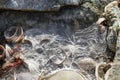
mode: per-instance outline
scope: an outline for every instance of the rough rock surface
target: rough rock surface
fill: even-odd
[[[57,12],[49,12],[51,13],[43,12],[42,13],[36,12],[27,12],[11,11],[1,11],[0,16],[0,27],[1,25],[0,29],[0,31],[1,29],[0,34],[3,35],[3,30],[4,30],[8,27],[18,25],[22,25],[25,29],[35,27],[33,28],[38,27],[44,32],[57,33],[58,33],[62,35],[66,34],[62,32],[65,32],[70,34],[72,33],[78,29],[82,29],[89,26],[95,22],[96,22],[97,18],[97,15],[93,12],[90,9],[79,6],[75,7],[76,6],[72,6],[68,7],[70,6],[63,8],[59,11]],[[96,18],[94,18],[95,16]]]
[[[0,0],[0,8],[12,9],[19,10],[30,10],[45,11],[52,11],[53,9],[53,11],[61,9],[60,8],[60,7],[68,5],[78,5],[86,2],[90,2],[95,4],[98,5],[96,6],[100,8],[103,7],[101,8],[105,7],[102,5],[104,5],[110,1],[111,0]]]
[[[120,78],[120,68],[119,70],[120,66],[120,32],[117,40],[116,51],[116,53],[113,65],[109,72],[109,75],[107,80],[119,80]]]

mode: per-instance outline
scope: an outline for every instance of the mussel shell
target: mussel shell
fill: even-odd
[[[108,47],[111,51],[115,52],[116,51],[116,47],[117,35],[116,31],[111,27],[110,26],[106,40],[107,42]]]
[[[10,39],[14,37],[17,31],[17,27],[11,27],[7,29],[6,30],[4,33],[5,38],[9,40]]]
[[[47,43],[51,42],[50,41],[50,39],[44,39],[40,41],[40,45]]]
[[[2,59],[5,55],[5,50],[4,46],[0,45],[0,59]]]
[[[19,27],[17,32],[16,36],[18,36],[18,37],[15,42],[18,42],[22,40],[24,36],[23,28],[21,27]]]
[[[10,56],[12,56],[14,52],[12,48],[12,47],[7,44],[5,46],[5,52],[6,58],[10,58]]]
[[[56,37],[52,35],[44,34],[43,33],[40,37],[40,45],[43,45],[41,46],[49,44],[53,42],[54,42],[54,41]]]
[[[62,69],[64,70],[60,70],[47,76],[45,76],[45,80],[90,80],[88,77],[79,72],[76,72],[80,70],[71,70],[67,69],[69,70],[65,69],[66,70]]]
[[[58,65],[63,63],[67,58],[67,56],[64,50],[62,50],[62,48],[60,53],[57,53],[54,55],[53,56],[50,60],[55,64]]]
[[[13,26],[15,27],[11,27],[7,29],[6,30],[4,33],[4,35],[5,39],[9,42],[17,42],[21,41],[24,35],[24,33],[22,27],[17,27]]]
[[[43,76],[44,78],[45,72],[46,71],[42,71],[38,79],[38,80],[42,80]]]

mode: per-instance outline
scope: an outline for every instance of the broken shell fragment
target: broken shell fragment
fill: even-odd
[[[12,27],[8,28],[4,33],[4,36],[7,41],[10,42],[18,42],[22,40],[24,35],[23,28],[21,27]]]
[[[53,42],[54,42],[54,41],[56,38],[56,36],[54,36],[46,34],[42,34],[40,37],[40,45],[43,45],[41,46],[47,45]]]
[[[43,76],[44,78],[45,72],[46,71],[42,71],[38,79],[38,80],[42,80]]]
[[[108,64],[104,62],[96,64],[96,72],[95,73],[97,80],[101,80],[101,79],[105,80],[106,75],[105,77],[107,71],[111,68],[111,64]]]
[[[4,46],[0,45],[0,59],[2,59],[3,58],[5,54],[5,50]]]
[[[63,50],[59,53],[57,53],[50,58],[52,59],[50,59],[53,63],[58,65],[61,64],[66,60],[67,56],[64,50],[60,49]]]
[[[94,74],[96,63],[96,61],[91,58],[84,58],[79,61],[78,62],[78,67],[81,68],[89,73],[93,73]]]
[[[101,24],[107,19],[103,18],[99,18],[97,22],[95,23],[100,24]]]
[[[109,29],[108,33],[107,38],[106,37],[108,47],[111,51],[115,52],[116,51],[116,47],[117,35],[116,31],[111,27],[109,27]]]
[[[13,55],[14,52],[10,46],[6,44],[5,47],[5,53],[7,58],[8,58],[12,55]]]
[[[100,33],[104,33],[105,31],[105,26],[101,25],[99,25]]]
[[[51,42],[50,41],[50,39],[44,39],[40,41],[40,43],[41,45],[47,43]]]
[[[104,18],[99,18],[97,22],[96,22],[99,26],[100,33],[104,33],[105,29],[105,27],[106,19]]]
[[[81,73],[74,70],[62,70],[58,71],[45,77],[45,80],[91,80],[89,78]]]
[[[18,36],[17,40],[15,41],[18,42],[22,40],[24,35],[23,28],[21,27],[19,27],[16,35]]]

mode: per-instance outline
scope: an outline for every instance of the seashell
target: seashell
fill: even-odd
[[[97,80],[105,80],[106,74],[107,71],[111,68],[111,64],[108,64],[104,62],[100,63],[97,63],[96,65],[96,69],[95,73],[96,77]]]
[[[97,22],[95,23],[100,24],[101,24],[107,19],[103,18],[99,18]]]
[[[24,35],[23,28],[21,27],[11,27],[9,28],[4,32],[4,36],[7,41],[10,42],[14,42],[14,43],[18,42],[22,40]]]
[[[18,42],[22,40],[24,35],[23,28],[21,27],[19,27],[17,32],[18,34],[17,33],[18,37],[16,41],[17,42]]]
[[[84,58],[78,61],[78,67],[81,68],[89,73],[90,73],[94,74],[96,63],[96,61],[91,58]]]
[[[29,72],[24,72],[17,74],[16,79],[17,80],[32,80],[33,79],[33,75]]]
[[[105,31],[105,26],[101,25],[99,25],[99,27],[100,33],[104,33]]]
[[[13,51],[11,47],[10,46],[6,44],[5,47],[5,54],[7,58],[10,58],[11,55],[13,55]]]
[[[62,69],[64,70],[60,70],[52,73],[44,77],[45,80],[91,80],[91,79],[84,75],[80,72],[76,72],[80,70],[74,70],[70,69],[66,70],[68,69]]]
[[[42,34],[40,37],[40,45],[42,45],[43,46],[51,43],[54,42],[55,38],[56,40],[56,36],[46,34]]]
[[[61,54],[60,52],[59,55],[53,55],[50,60],[55,64],[57,64],[58,65],[63,63],[67,58],[67,56],[64,50],[60,49],[62,50]],[[58,54],[57,52],[56,54]],[[63,56],[64,56],[64,57],[63,58]]]
[[[4,46],[0,45],[0,59],[2,59],[3,58],[5,54],[5,50]]]

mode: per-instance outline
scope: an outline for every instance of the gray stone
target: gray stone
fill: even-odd
[[[30,10],[45,11],[54,11],[59,10],[62,6],[71,5],[78,5],[86,2],[90,2],[96,4],[97,7],[101,8],[102,7],[103,8],[105,4],[109,2],[111,0],[0,0],[0,8],[2,9],[6,9],[21,10],[28,10],[32,11]]]

